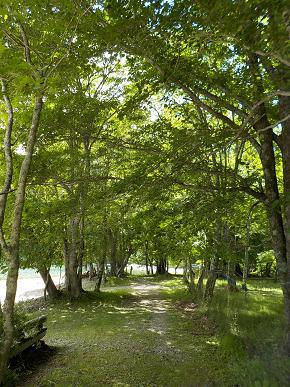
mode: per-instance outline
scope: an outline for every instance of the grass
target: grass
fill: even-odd
[[[290,379],[290,361],[281,355],[283,332],[283,313],[282,292],[278,284],[270,280],[249,280],[249,287],[250,291],[246,296],[242,293],[230,293],[224,291],[224,282],[221,281],[218,285],[214,299],[209,309],[209,317],[214,319],[218,322],[219,340],[220,349],[229,356],[236,358],[233,368],[238,383],[243,385],[272,386],[283,386],[289,385]]]
[[[290,362],[281,355],[279,351],[283,329],[282,318],[282,294],[277,284],[269,281],[251,281],[249,286],[251,290],[246,298],[243,293],[228,293],[225,289],[225,281],[218,281],[214,300],[209,308],[202,306],[197,307],[192,303],[181,282],[180,277],[167,276],[160,278],[133,277],[122,280],[114,279],[101,294],[86,293],[83,299],[73,304],[60,300],[52,304],[41,304],[42,311],[31,313],[46,313],[48,317],[48,331],[45,342],[55,349],[55,353],[21,382],[21,386],[188,386],[202,385],[233,386],[283,386],[289,385]]]

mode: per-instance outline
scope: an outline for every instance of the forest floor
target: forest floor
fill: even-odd
[[[276,341],[281,332],[281,293],[276,285],[252,285],[252,291],[247,298],[241,293],[225,296],[226,292],[223,282],[218,287],[216,300],[210,310],[193,304],[186,293],[180,279],[172,276],[160,279],[140,277],[109,283],[99,295],[88,291],[82,300],[72,304],[62,300],[47,305],[42,301],[23,304],[33,315],[48,314],[48,330],[45,341],[48,346],[30,354],[21,365],[26,367],[17,386],[219,386],[223,385],[232,386],[278,386],[289,385],[290,362],[279,354]],[[87,281],[86,286],[89,290],[93,285]]]

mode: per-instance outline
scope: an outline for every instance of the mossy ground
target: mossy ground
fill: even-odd
[[[154,278],[135,277],[108,284],[99,295],[91,292],[85,293],[83,299],[72,304],[63,300],[51,304],[43,305],[40,313],[48,314],[48,332],[45,340],[48,345],[55,350],[45,363],[38,365],[23,377],[18,386],[217,386],[226,385],[257,386],[289,386],[290,362],[279,354],[282,331],[282,297],[278,285],[273,282],[251,282],[250,286],[251,290],[247,296],[242,293],[228,294],[224,282],[220,281],[216,290],[216,297],[209,309],[192,303],[181,282],[179,277],[172,277]]]

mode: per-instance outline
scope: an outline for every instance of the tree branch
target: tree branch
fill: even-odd
[[[20,31],[24,47],[25,57],[26,61],[29,65],[33,66],[33,64],[31,58],[31,52],[28,39],[25,31],[24,28],[20,22],[18,20],[18,24]]]
[[[0,198],[0,221],[1,239],[1,243],[2,247],[6,247],[3,229],[2,229],[4,221],[6,207],[8,194],[10,190],[12,181],[13,173],[13,164],[11,144],[11,139],[13,127],[13,123],[14,115],[13,109],[7,90],[7,85],[5,80],[1,78],[3,97],[6,105],[8,117],[4,139],[5,168],[5,177],[3,186]]]
[[[191,99],[196,105],[205,110],[228,125],[234,129],[238,129],[239,127],[237,124],[228,117],[217,111],[199,99],[189,87],[183,84],[178,81],[174,81]]]

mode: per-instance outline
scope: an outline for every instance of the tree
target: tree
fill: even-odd
[[[67,58],[74,41],[77,28],[85,10],[67,6],[66,12],[60,12],[59,8],[48,5],[39,8],[37,4],[32,5],[28,8],[25,2],[10,2],[10,6],[4,3],[0,8],[1,38],[1,61],[3,65],[1,71],[2,92],[6,114],[6,126],[3,140],[5,157],[4,161],[5,176],[0,199],[0,239],[2,251],[8,266],[6,296],[2,310],[3,317],[4,335],[1,339],[0,366],[0,384],[3,379],[13,337],[13,314],[19,266],[19,248],[22,217],[29,171],[34,153],[44,100],[50,81],[56,80],[57,76],[56,70],[60,67]],[[25,128],[30,124],[30,128],[22,133],[20,145],[24,154],[18,170],[14,167],[17,154],[13,149],[13,144],[18,134],[14,118],[18,108],[25,116]],[[12,199],[13,214],[11,223],[8,222],[8,206]]]

